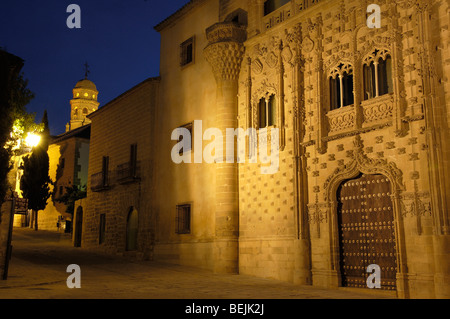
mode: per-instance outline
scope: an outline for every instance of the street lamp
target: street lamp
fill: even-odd
[[[27,137],[25,139],[25,144],[30,147],[32,148],[38,145],[41,139],[41,137],[39,134],[33,133],[28,133]]]

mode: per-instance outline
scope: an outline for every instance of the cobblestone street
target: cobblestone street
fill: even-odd
[[[47,299],[51,298],[66,299],[172,299],[356,299],[393,298],[392,294],[376,294],[371,291],[360,291],[340,289],[336,290],[328,290],[307,286],[299,286],[289,283],[243,275],[220,275],[199,269],[150,261],[131,262],[121,257],[100,255],[84,249],[71,247],[70,235],[43,231],[36,231],[25,228],[15,228],[13,234],[13,250],[8,279],[0,282],[0,298],[36,298]],[[69,264],[78,264],[81,270],[81,288],[68,289],[66,282],[69,275],[66,271]]]

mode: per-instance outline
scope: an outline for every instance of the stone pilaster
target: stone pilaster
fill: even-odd
[[[212,67],[217,86],[217,104],[216,127],[222,131],[224,143],[222,145],[222,158],[216,157],[216,199],[215,222],[214,271],[218,273],[238,273],[238,265],[239,247],[238,243],[239,225],[238,177],[237,150],[236,140],[231,144],[226,145],[226,128],[236,129],[238,125],[237,117],[238,113],[238,79],[244,52],[243,42],[246,38],[246,30],[233,23],[217,23],[206,30],[209,45],[204,49],[205,57]],[[227,152],[232,146],[235,153],[231,156],[227,156]]]

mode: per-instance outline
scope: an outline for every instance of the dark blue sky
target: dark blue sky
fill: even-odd
[[[28,88],[35,93],[35,98],[27,107],[28,112],[36,112],[36,121],[40,122],[45,108],[48,112],[51,134],[56,135],[65,132],[65,125],[70,119],[70,100],[72,96],[72,90],[78,80],[84,78],[84,64],[87,60],[91,70],[88,78],[96,84],[99,94],[100,107],[124,92],[147,78],[159,75],[160,35],[152,28],[185,4],[190,0],[68,0],[2,0],[0,6],[0,46],[25,60],[23,71],[25,78],[29,80]],[[81,9],[81,29],[69,29],[65,23],[70,14],[65,11],[70,4],[78,4]]]

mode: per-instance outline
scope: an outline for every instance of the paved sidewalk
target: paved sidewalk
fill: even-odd
[[[131,262],[121,257],[100,255],[81,248],[72,248],[69,235],[21,228],[15,228],[13,235],[13,251],[8,280],[0,282],[0,298],[53,298],[72,299],[76,298],[95,299],[257,299],[360,299],[393,298],[393,295],[375,294],[370,290],[352,291],[342,289],[330,290],[307,286],[300,286],[289,283],[243,275],[220,275],[200,269],[149,261]],[[78,264],[81,269],[81,289],[69,289],[65,283],[69,275],[66,271],[68,264]]]

